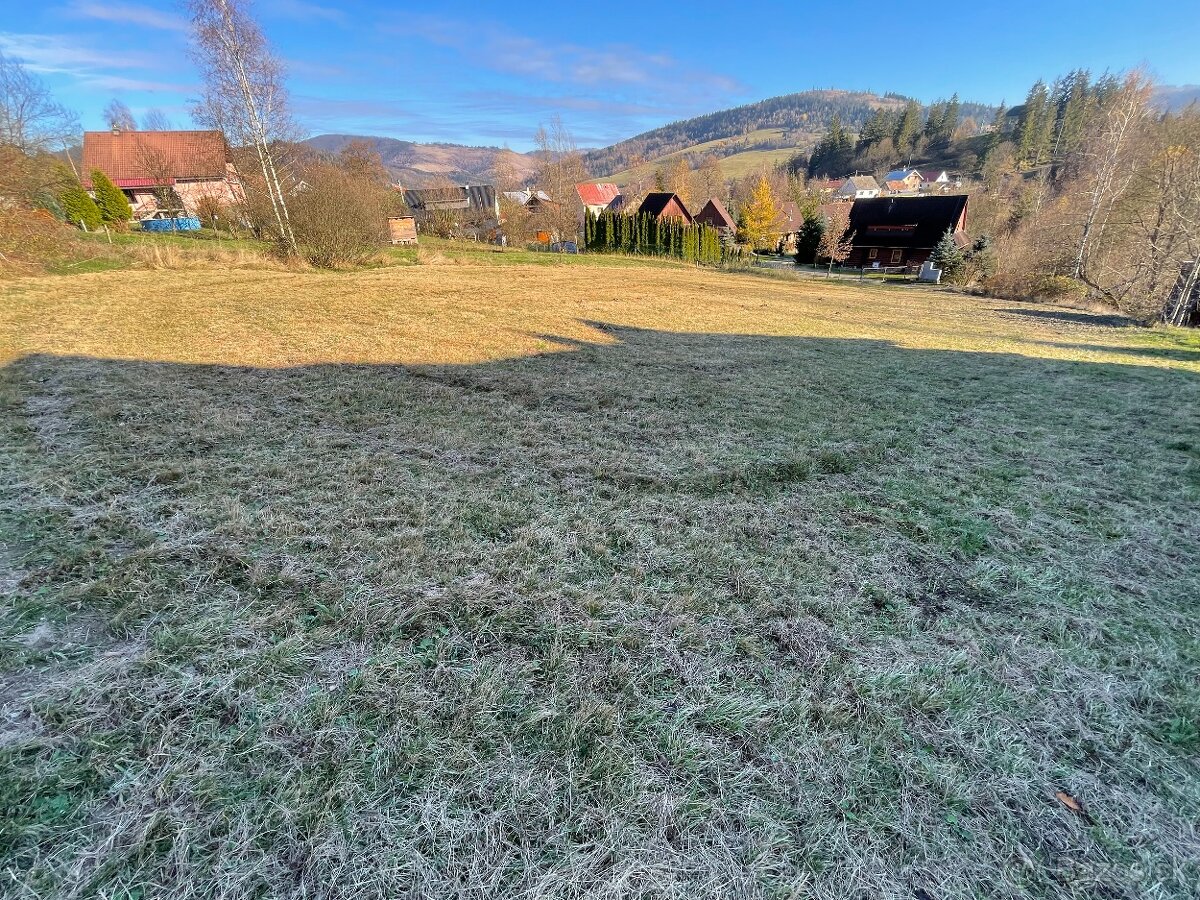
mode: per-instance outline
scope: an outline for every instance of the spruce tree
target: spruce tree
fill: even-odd
[[[950,282],[956,282],[961,277],[965,269],[965,255],[958,245],[955,239],[953,229],[948,228],[944,235],[935,246],[929,258],[933,266],[941,270],[943,280]]]
[[[856,152],[860,154],[881,142],[890,135],[891,130],[886,112],[882,108],[878,108],[872,114],[863,127],[856,145]]]
[[[119,228],[125,228],[133,215],[131,206],[122,191],[100,170],[93,170],[91,175],[96,204],[100,211],[103,223],[112,227]]]
[[[1018,132],[1018,158],[1021,163],[1028,166],[1037,166],[1049,156],[1054,126],[1049,91],[1044,81],[1038,80],[1031,89],[1027,97]]]
[[[818,208],[814,214],[806,215],[797,236],[795,261],[797,265],[814,264],[816,259],[816,254],[821,242],[824,230],[824,219]]]
[[[921,107],[916,101],[909,101],[898,120],[893,136],[894,143],[898,152],[907,159],[914,150],[917,140],[921,133]]]
[[[940,152],[944,152],[949,149],[953,141],[955,132],[958,126],[961,104],[958,94],[954,93],[943,109],[939,126],[932,138],[933,147]]]

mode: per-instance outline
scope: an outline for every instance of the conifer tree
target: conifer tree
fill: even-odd
[[[943,281],[954,282],[961,278],[966,264],[965,255],[956,242],[953,230],[948,228],[931,253],[929,260],[934,267],[941,270]]]
[[[862,153],[881,142],[892,133],[886,112],[881,108],[877,108],[865,124],[861,132],[855,148],[857,153]]]
[[[68,222],[81,227],[86,231],[97,230],[102,224],[101,211],[95,202],[82,187],[76,182],[67,187],[59,196],[59,202]]]
[[[100,170],[93,170],[91,175],[96,205],[99,209],[103,223],[116,228],[125,228],[132,217],[132,208],[122,191]]]
[[[820,246],[824,230],[824,219],[819,209],[805,217],[797,236],[795,261],[797,265],[811,264],[815,263],[817,251]]]
[[[901,114],[894,131],[893,138],[897,151],[906,158],[912,154],[921,131],[921,107],[916,101],[909,101]]]
[[[1032,87],[1027,97],[1018,132],[1018,160],[1026,166],[1035,166],[1045,161],[1050,152],[1054,123],[1051,111],[1049,92],[1045,82],[1039,79]]]

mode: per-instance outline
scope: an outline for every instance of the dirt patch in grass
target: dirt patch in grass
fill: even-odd
[[[15,896],[340,897],[436,896],[877,897],[1191,897],[1200,878],[1200,617],[1200,363],[1194,334],[1007,314],[1008,304],[912,289],[779,281],[649,265],[484,263],[475,262],[337,274],[239,271],[135,272],[24,280],[0,287],[0,525],[17,579],[5,582],[0,677],[22,679],[5,709],[14,724],[0,747],[0,885]],[[102,644],[27,640],[40,627],[63,636],[80,621],[101,623]]]

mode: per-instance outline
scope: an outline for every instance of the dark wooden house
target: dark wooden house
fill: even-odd
[[[852,267],[920,266],[930,255],[936,245],[949,229],[965,247],[968,196],[964,195],[935,195],[920,197],[897,197],[893,196],[856,200],[851,208],[849,229],[853,232],[853,249],[845,265]]]
[[[694,218],[694,222],[718,229],[722,234],[732,236],[736,231],[736,224],[723,203],[718,198],[710,198]]]
[[[637,210],[638,215],[649,214],[658,219],[667,219],[672,218],[681,219],[687,224],[692,224],[693,218],[689,213],[681,199],[673,192],[650,192]]]

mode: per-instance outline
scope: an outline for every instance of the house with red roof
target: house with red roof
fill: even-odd
[[[186,214],[194,217],[206,200],[228,207],[245,200],[244,190],[233,162],[229,146],[220,131],[131,131],[114,128],[110,131],[85,132],[82,153],[83,187],[92,190],[91,173],[98,169],[124,192],[139,219],[153,218],[157,214]]]
[[[608,210],[616,211],[620,206],[621,191],[617,185],[612,183],[583,183],[575,185],[578,195],[586,211],[596,215]]]

